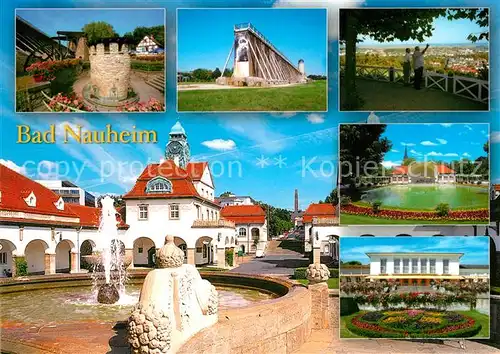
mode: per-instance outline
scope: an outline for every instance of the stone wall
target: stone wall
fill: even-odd
[[[109,47],[109,51],[105,51],[105,44],[98,44],[90,47],[90,72],[92,88],[91,93],[101,98],[105,98],[122,100],[127,98],[128,90],[130,86],[131,60],[128,51],[128,46],[124,43],[120,49],[118,43],[110,43]]]
[[[84,37],[82,37],[78,39],[78,41],[75,52],[75,58],[80,58],[85,61],[89,61],[89,49],[87,45],[87,39]]]
[[[247,307],[219,311],[219,323],[198,333],[194,336],[180,349],[179,354],[202,353],[215,353],[219,354],[230,353],[250,353],[254,354],[275,353],[290,353],[300,347],[310,336],[312,324],[311,319],[311,292],[303,287],[298,286],[292,288],[287,295],[265,303]]]

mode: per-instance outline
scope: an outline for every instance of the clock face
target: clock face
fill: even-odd
[[[178,142],[172,142],[169,146],[169,153],[174,154],[179,154],[182,150],[182,145]]]

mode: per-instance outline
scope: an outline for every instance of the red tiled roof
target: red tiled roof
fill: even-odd
[[[68,203],[64,205],[80,217],[80,225],[84,227],[98,227],[100,223],[101,212],[100,208],[84,206],[77,204],[72,204]]]
[[[264,209],[259,205],[237,205],[235,206],[225,206],[221,211],[221,217],[228,220],[232,221],[236,224],[250,223],[263,224],[265,221],[266,215]]]
[[[208,166],[208,162],[191,162],[186,166],[186,170],[189,175],[193,181],[197,181],[201,180],[202,177],[206,167]]]
[[[437,169],[438,173],[443,174],[451,174],[455,173],[455,171],[447,167],[446,165],[440,164],[441,165],[437,165]]]
[[[321,203],[319,204],[310,204],[304,213],[302,222],[307,223],[311,223],[314,217],[322,218],[331,217],[335,217],[336,213],[335,206],[329,203]]]
[[[494,186],[494,190],[496,191],[500,191],[500,184],[494,184],[496,185],[492,185]]]
[[[190,175],[186,170],[179,167],[171,160],[167,160],[159,164],[151,164],[146,167],[137,180],[133,188],[128,193],[123,196],[124,199],[145,198],[171,198],[193,196],[200,197],[193,184]],[[159,176],[164,177],[172,183],[172,193],[156,193],[146,194],[146,184],[152,179]]]
[[[446,165],[442,164],[437,164],[436,166],[438,174],[451,174],[455,173],[455,171],[447,167]],[[392,172],[393,175],[409,174],[408,173],[409,166],[395,166]]]
[[[51,215],[63,217],[77,217],[77,215],[65,206],[63,210],[56,209],[55,204],[61,197],[46,187],[30,179],[23,175],[12,170],[4,165],[0,164],[0,189],[1,193],[0,210],[16,211],[37,214]],[[30,207],[24,200],[32,191],[36,197],[36,207]]]

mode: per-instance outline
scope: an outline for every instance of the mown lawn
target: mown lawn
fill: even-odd
[[[178,91],[178,110],[181,111],[326,111],[327,107],[327,85],[326,81],[318,81],[307,84],[303,84],[288,87],[254,88],[245,88],[206,90],[194,90]]]
[[[329,278],[327,282],[329,290],[330,289],[339,289],[339,279],[337,278]],[[298,282],[304,285],[308,285],[309,284],[309,280],[305,279],[297,279]]]
[[[358,215],[353,215],[342,213],[340,215],[340,224],[344,226],[345,225],[355,225],[390,224],[422,225],[427,224],[471,224],[471,221],[463,221],[441,220],[434,221],[412,220],[403,220],[391,219]],[[487,223],[487,221],[474,221],[473,223],[478,225]]]

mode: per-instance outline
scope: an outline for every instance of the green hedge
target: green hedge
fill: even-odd
[[[131,68],[135,70],[152,71],[164,71],[165,65],[164,67],[164,62],[158,62],[138,61],[132,61],[131,64]]]
[[[303,267],[299,268],[296,268],[294,271],[293,279],[307,279],[306,276],[306,272],[307,268]],[[339,270],[335,268],[329,268],[330,272],[330,278],[338,278],[339,276]]]
[[[226,263],[230,266],[233,266],[234,262],[233,264],[234,258],[234,254],[232,249],[228,249],[230,250],[226,250],[225,255],[225,259]]]
[[[16,272],[16,276],[24,276],[28,274],[28,270],[27,272],[28,267],[27,262],[25,259],[26,258],[18,257],[15,262]]]
[[[345,316],[353,314],[359,312],[359,307],[352,297],[341,297],[340,302],[340,314],[341,316]]]

